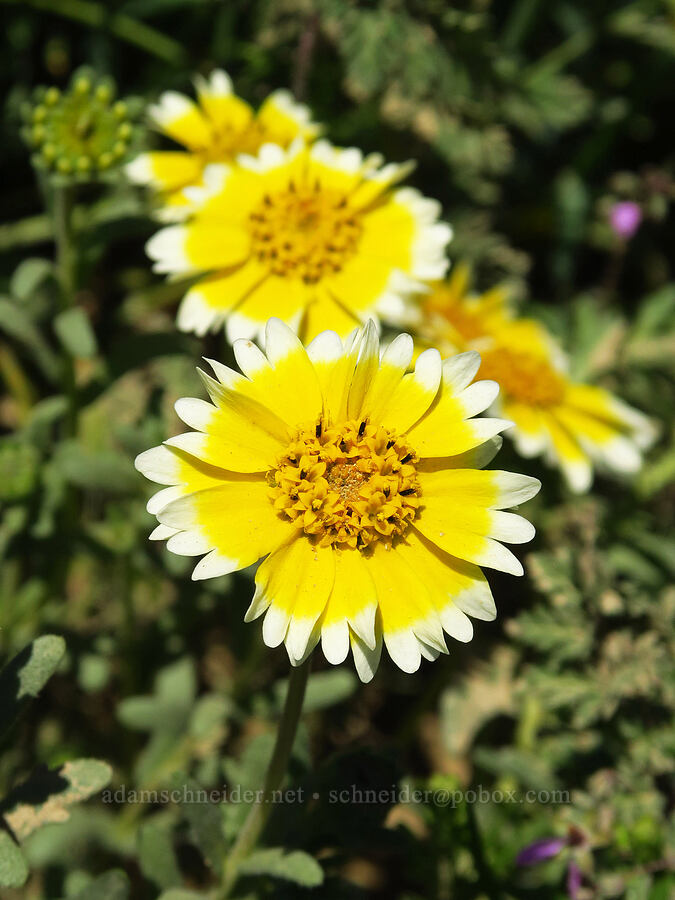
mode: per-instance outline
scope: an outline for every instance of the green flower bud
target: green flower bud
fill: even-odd
[[[92,85],[90,80],[85,76],[80,76],[75,82],[73,87],[75,92],[80,95],[84,95],[88,93],[91,89]]]
[[[112,98],[113,94],[113,90],[109,85],[105,84],[101,84],[96,88],[95,95],[96,99],[101,103],[108,103]]]
[[[111,103],[115,93],[115,85],[109,80],[99,80],[88,70],[80,70],[73,77],[68,88],[62,92],[54,87],[36,89],[32,106],[24,114],[27,125],[22,135],[28,144],[36,150],[34,161],[37,166],[67,176],[91,175],[116,165],[125,155],[133,130],[128,118],[128,105],[122,101]]]

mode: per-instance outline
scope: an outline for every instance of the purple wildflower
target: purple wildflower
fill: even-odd
[[[543,838],[532,843],[521,850],[516,859],[516,864],[520,866],[524,866],[536,864],[555,856],[566,846],[568,842],[565,838]]]
[[[582,884],[582,874],[580,868],[574,861],[570,861],[567,873],[567,893],[571,900],[576,900],[577,897]]]
[[[614,204],[611,209],[609,215],[610,224],[615,234],[622,239],[627,241],[631,239],[639,228],[643,218],[641,207],[636,203],[632,201],[622,201]]]

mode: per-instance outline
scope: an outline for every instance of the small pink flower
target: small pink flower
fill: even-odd
[[[611,209],[609,215],[610,224],[615,234],[622,239],[627,241],[631,239],[639,228],[643,218],[642,210],[638,204],[632,201],[622,201],[614,204]]]

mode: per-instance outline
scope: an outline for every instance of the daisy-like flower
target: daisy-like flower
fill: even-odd
[[[414,370],[406,374],[413,355],[413,341],[406,333],[393,340],[380,359],[377,334],[372,322],[342,343],[336,332],[324,331],[305,349],[292,330],[276,318],[267,323],[265,353],[249,340],[236,340],[233,349],[242,374],[211,361],[216,378],[201,374],[212,403],[197,399],[178,400],[177,412],[193,430],[139,455],[135,466],[149,478],[167,486],[154,496],[147,507],[160,521],[151,538],[168,539],[167,548],[178,554],[203,556],[192,573],[194,580],[220,576],[264,559],[257,570],[255,595],[245,618],[249,621],[264,615],[263,638],[268,647],[284,643],[293,666],[301,663],[320,640],[328,661],[340,664],[351,649],[359,676],[368,681],[377,669],[383,642],[395,663],[408,673],[418,669],[422,657],[432,660],[447,651],[444,632],[463,642],[472,639],[471,617],[492,621],[496,607],[480,565],[522,575],[522,565],[500,541],[520,543],[531,540],[535,530],[522,516],[502,511],[537,494],[541,483],[529,476],[483,469],[501,444],[496,435],[509,423],[491,418],[472,418],[493,402],[499,387],[489,380],[471,384],[481,362],[477,353],[471,352],[443,361],[436,349],[421,353]]]
[[[459,265],[446,285],[436,285],[432,293],[421,299],[422,319],[420,331],[425,341],[432,343],[446,353],[476,349],[483,359],[477,377],[496,380],[502,389],[491,411],[512,421],[515,426],[508,432],[520,454],[527,458],[544,454],[550,463],[561,469],[571,489],[580,494],[591,487],[594,466],[621,473],[635,473],[642,464],[641,452],[652,444],[658,432],[650,419],[600,387],[576,382],[569,377],[567,357],[542,324],[532,319],[515,317],[509,306],[506,288],[498,287],[482,295],[471,295],[468,290],[468,269]]]
[[[233,162],[240,153],[256,153],[264,143],[273,143],[286,148],[299,136],[310,142],[319,134],[319,126],[311,121],[311,113],[305,105],[296,102],[287,90],[276,90],[264,101],[257,113],[243,100],[234,94],[230,78],[224,71],[216,69],[208,80],[199,75],[196,79],[197,104],[185,95],[172,91],[165,92],[149,111],[150,120],[159,131],[185,149],[150,152],[140,155],[127,166],[127,174],[135,183],[148,184],[164,195],[164,217],[169,218],[184,206],[185,199],[181,192],[184,187],[200,183],[205,166],[211,163]]]
[[[540,323],[527,319],[518,319],[505,326],[492,336],[476,341],[482,357],[479,377],[498,380],[502,390],[493,410],[513,421],[515,427],[509,432],[521,456],[530,457],[545,454],[549,461],[561,469],[571,489],[578,493],[588,491],[592,482],[594,465],[619,473],[635,473],[642,465],[642,451],[650,446],[657,434],[653,423],[643,414],[621,401],[605,389],[573,381],[567,373],[567,360]]]
[[[267,143],[257,157],[239,156],[237,167],[211,166],[204,173],[205,187],[185,190],[194,208],[189,221],[164,228],[151,238],[146,248],[158,272],[174,275],[205,274],[185,295],[178,313],[178,328],[202,335],[225,322],[229,340],[261,336],[270,315],[283,319],[307,341],[328,327],[343,337],[369,317],[378,316],[395,319],[403,315],[408,297],[426,289],[425,281],[442,277],[448,267],[444,252],[452,233],[448,225],[437,222],[441,206],[410,188],[394,188],[411,166],[390,164],[383,166],[380,156],[363,157],[358,149],[338,149],[321,140],[309,147],[297,140],[288,151]]]

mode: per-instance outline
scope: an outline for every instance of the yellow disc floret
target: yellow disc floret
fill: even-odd
[[[318,180],[311,186],[298,187],[291,181],[286,189],[265,195],[261,204],[250,215],[253,254],[276,275],[300,277],[307,284],[316,283],[324,277],[337,272],[355,253],[362,228],[344,193],[322,187]]]
[[[493,379],[499,383],[503,392],[515,400],[532,406],[547,407],[557,405],[562,400],[565,390],[565,380],[551,365],[545,358],[534,353],[502,347],[496,347],[482,352],[482,362],[479,374],[480,378]]]
[[[416,467],[418,457],[406,441],[382,427],[363,421],[353,420],[341,425],[325,427],[321,422],[310,430],[300,432],[278,462],[277,468],[269,473],[270,497],[278,513],[289,519],[322,546],[364,549],[378,540],[390,545],[394,537],[402,535],[416,516],[420,501],[420,487]]]

